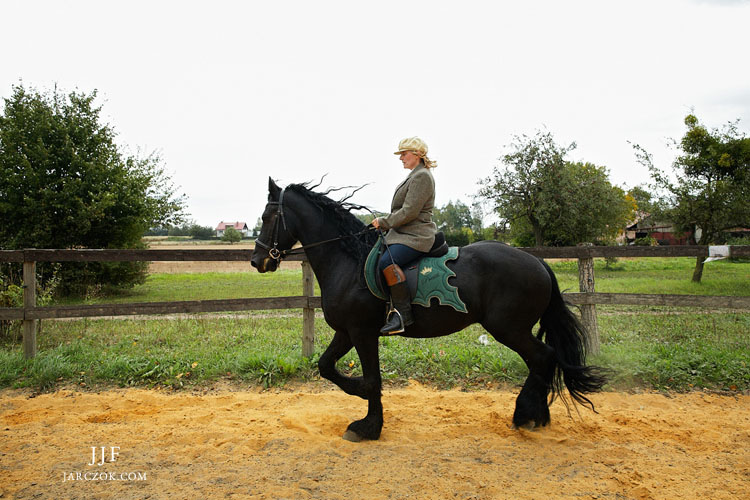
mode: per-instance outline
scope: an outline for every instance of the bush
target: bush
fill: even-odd
[[[634,240],[633,245],[640,246],[658,246],[658,242],[655,238],[651,237],[642,237]]]
[[[17,283],[21,283],[21,264],[7,264],[0,267],[0,307],[23,307],[23,287]],[[43,272],[37,272],[37,306],[49,305],[61,281],[60,272],[61,264],[53,264],[49,273],[51,277],[45,280]],[[21,321],[0,320],[0,338],[6,338],[16,341],[20,338],[20,331]]]
[[[468,245],[477,241],[481,241],[483,238],[482,234],[477,235],[469,228],[464,227],[456,230],[445,230],[444,232],[447,244],[450,246],[456,246],[460,247]]]
[[[224,234],[221,239],[228,242],[233,243],[241,241],[242,237],[242,233],[231,227],[225,228]]]
[[[161,227],[181,222],[185,199],[177,194],[157,154],[144,157],[130,156],[115,142],[116,132],[101,119],[101,108],[95,104],[96,93],[63,95],[57,90],[43,93],[20,86],[13,86],[13,95],[6,99],[0,118],[0,249],[41,248],[60,249],[83,248],[128,249],[139,248],[141,238],[148,228]],[[104,286],[132,286],[144,282],[147,263],[64,263],[58,272],[63,284],[59,291],[78,290]],[[46,281],[52,279],[51,266],[37,266]]]
[[[605,269],[612,270],[617,263],[619,259],[615,256],[606,256],[605,259]],[[594,245],[603,246],[618,246],[617,241],[613,238],[607,238],[605,239],[596,241]]]
[[[201,226],[197,224],[193,224],[190,228],[189,233],[192,238],[198,240],[205,240],[212,239],[215,235],[214,229],[210,227],[206,226]]]
[[[750,245],[750,236],[742,236],[738,237],[731,237],[726,239],[725,244],[732,246],[741,246]],[[746,262],[750,261],[750,258],[746,257],[730,257],[730,260],[736,262]]]

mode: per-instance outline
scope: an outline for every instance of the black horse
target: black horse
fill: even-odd
[[[549,403],[558,395],[563,397],[564,385],[574,400],[594,410],[593,404],[584,394],[600,390],[606,380],[600,369],[585,365],[585,337],[581,325],[565,304],[553,273],[543,260],[498,242],[482,241],[461,248],[459,258],[447,265],[457,274],[453,280],[469,313],[460,313],[449,307],[432,304],[429,308],[414,306],[415,322],[400,335],[413,338],[432,338],[457,332],[474,323],[480,323],[494,338],[519,354],[528,366],[529,374],[516,401],[513,424],[518,427],[544,426],[550,422]],[[349,440],[378,439],[383,425],[379,355],[379,329],[384,319],[385,303],[371,294],[363,279],[363,262],[378,236],[349,212],[353,205],[332,200],[324,194],[314,192],[304,184],[293,184],[282,190],[269,177],[269,198],[262,217],[262,227],[250,262],[260,273],[276,271],[280,261],[297,242],[301,243],[320,286],[323,312],[326,321],[335,332],[332,342],[321,356],[318,364],[321,375],[334,383],[347,393],[368,400],[368,411],[365,418],[351,423],[343,437]],[[362,365],[363,377],[346,377],[337,370],[336,363],[354,347]],[[538,320],[541,325],[535,337],[531,330]]]

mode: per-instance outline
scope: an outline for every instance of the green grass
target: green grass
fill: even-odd
[[[301,356],[301,318],[282,316],[258,318],[200,318],[180,320],[89,320],[46,322],[40,339],[38,356],[32,361],[24,360],[19,345],[5,344],[0,351],[0,387],[32,387],[44,390],[59,384],[180,387],[204,384],[227,378],[245,385],[277,385],[293,379],[306,381],[317,380],[316,361],[332,337],[332,333],[323,320],[316,320],[316,353],[310,361]],[[636,386],[663,389],[688,390],[694,387],[727,390],[750,390],[750,314],[714,314],[686,313],[674,315],[600,315],[599,324],[602,341],[602,354],[591,362],[613,369],[610,388],[621,389]],[[476,325],[456,334],[436,339],[421,340],[396,337],[381,339],[381,367],[384,380],[399,384],[411,379],[441,387],[472,387],[501,382],[521,384],[526,375],[525,365],[515,353],[494,341],[487,347],[477,340],[485,331]],[[338,363],[344,373],[361,374],[359,361],[353,350]]]
[[[706,265],[702,282],[697,284],[691,281],[694,258],[621,259],[612,269],[605,269],[604,259],[595,259],[596,290],[600,292],[708,295],[750,295],[750,263],[740,263],[728,261],[716,261]],[[57,304],[143,302],[179,300],[196,300],[256,297],[291,296],[302,294],[301,271],[285,269],[270,273],[261,274],[254,272],[176,274],[154,274],[149,276],[145,284],[114,295],[84,298],[69,298],[58,300]],[[578,291],[577,260],[554,262],[550,264],[558,279],[561,290]]]
[[[701,283],[695,283],[691,280],[695,262],[695,258],[642,258],[640,259],[621,259],[610,269],[606,269],[604,259],[595,259],[595,288],[597,292],[620,293],[676,294],[699,295],[724,295],[745,296],[750,295],[750,263],[725,260],[710,262],[705,265]],[[561,290],[578,291],[578,269],[576,260],[551,262],[550,266],[556,274]]]
[[[301,270],[283,270],[262,274],[255,272],[168,274],[151,274],[145,283],[130,290],[121,291],[114,295],[90,297],[86,298],[70,297],[56,300],[56,305],[65,305],[85,303],[121,303],[220,299],[264,297],[295,296],[302,295],[302,285]],[[319,294],[319,288],[315,292]]]
[[[73,384],[83,387],[140,386],[188,387],[228,380],[243,386],[272,386],[295,380],[318,380],[316,362],[333,335],[323,319],[316,319],[316,352],[311,360],[301,357],[302,320],[300,312],[258,312],[251,315],[222,317],[198,315],[191,319],[42,321],[37,358],[25,361],[19,343],[0,338],[0,387],[30,387],[42,390]],[[704,389],[750,391],[750,312],[704,312],[681,308],[645,308],[608,306],[597,309],[603,353],[590,361],[613,370],[609,388],[618,389],[637,387],[673,390]],[[528,373],[520,357],[500,344],[482,345],[477,339],[485,331],[476,325],[451,336],[424,341],[397,337],[381,339],[381,368],[385,382],[398,385],[412,378],[439,387],[478,387],[498,383],[521,384]],[[603,261],[596,263],[597,290],[615,292],[750,295],[750,263],[715,262],[706,266],[703,284],[690,283],[693,259],[638,259],[619,262],[614,270],[605,270]],[[151,276],[146,283],[124,296],[97,298],[98,302],[147,301],[297,295],[301,294],[301,271],[285,270],[270,274],[244,273],[218,273]],[[576,261],[552,264],[562,286],[578,290]],[[339,369],[354,376],[362,372],[354,350],[340,361]]]
[[[594,361],[613,369],[612,386],[622,388],[634,385],[661,389],[688,390],[694,388],[706,388],[728,390],[750,390],[750,338],[747,334],[750,330],[750,313],[711,313],[690,312],[679,314],[603,314],[598,317],[603,353]]]

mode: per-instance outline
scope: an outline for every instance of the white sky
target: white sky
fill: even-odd
[[[221,220],[244,220],[253,226],[265,203],[269,174],[283,184],[318,179],[327,172],[326,186],[372,184],[357,194],[353,201],[387,211],[394,188],[406,174],[393,152],[402,137],[422,136],[439,165],[435,172],[438,207],[458,198],[469,205],[479,179],[489,176],[513,134],[531,134],[545,126],[561,145],[575,140],[579,146],[568,159],[607,166],[614,184],[631,186],[648,181],[648,172],[635,162],[629,141],[639,143],[653,153],[657,164],[667,168],[673,157],[666,140],[684,135],[683,117],[693,108],[701,121],[714,128],[739,117],[741,130],[750,129],[750,1],[741,1],[455,1],[137,1],[4,1],[0,1],[0,97],[10,97],[13,83],[48,90],[56,83],[63,92],[98,90],[105,120],[116,129],[121,144],[147,152],[159,150],[174,181],[188,197],[189,213],[199,224],[214,226]]]

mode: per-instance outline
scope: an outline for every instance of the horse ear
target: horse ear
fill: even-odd
[[[281,189],[274,181],[269,175],[269,182],[268,186],[269,192],[269,200],[274,199],[278,199]]]

